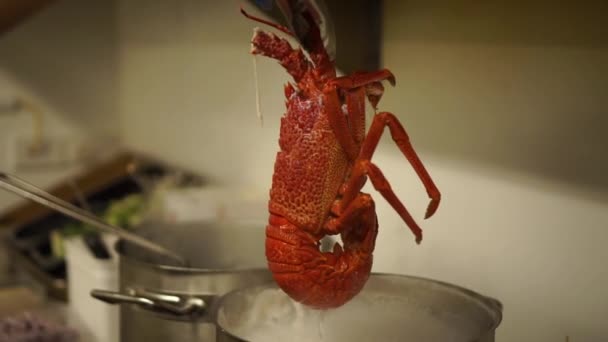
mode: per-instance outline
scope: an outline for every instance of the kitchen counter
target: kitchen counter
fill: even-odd
[[[15,316],[19,316],[25,313],[30,313],[42,319],[50,321],[59,324],[68,326],[78,331],[80,337],[79,342],[102,342],[93,338],[88,329],[71,311],[67,304],[62,302],[47,299],[26,287],[16,286],[0,287],[0,317]]]

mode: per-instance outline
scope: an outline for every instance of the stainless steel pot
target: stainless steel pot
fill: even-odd
[[[495,331],[502,319],[502,305],[498,301],[457,286],[441,282],[408,276],[384,274],[373,274],[362,292],[350,302],[338,309],[323,311],[309,309],[292,301],[273,284],[269,285],[254,286],[229,293],[221,299],[217,313],[218,341],[226,342],[245,341],[255,342],[266,341],[314,341],[349,342],[366,341],[484,342],[494,342]]]
[[[138,234],[151,241],[156,241],[185,257],[190,263],[188,267],[181,266],[171,259],[163,257],[124,240],[119,240],[115,247],[120,256],[120,292],[92,291],[94,297],[112,304],[120,304],[120,334],[122,342],[141,341],[216,341],[215,316],[218,298],[226,293],[243,287],[271,283],[272,279],[266,268],[264,249],[264,224],[257,222],[234,221],[178,225],[149,224],[138,229]]]
[[[242,219],[238,222],[220,222],[183,225],[150,224],[140,228],[136,234],[108,224],[94,215],[63,200],[15,176],[0,172],[0,187],[90,225],[103,232],[109,232],[122,238],[115,247],[120,257],[120,292],[92,290],[91,296],[112,304],[121,304],[121,341],[161,341],[178,339],[182,341],[215,341],[215,304],[219,296],[238,288],[270,282],[272,278],[265,267],[263,222],[253,222]]]

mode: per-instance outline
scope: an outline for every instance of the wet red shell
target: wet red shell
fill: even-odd
[[[345,155],[329,125],[323,102],[322,95],[319,91],[317,98],[308,98],[302,92],[293,91],[287,101],[287,112],[281,120],[281,126],[279,144],[281,149],[276,158],[270,198],[270,211],[286,218],[294,224],[310,232],[317,231],[324,222],[343,182],[349,165]]]

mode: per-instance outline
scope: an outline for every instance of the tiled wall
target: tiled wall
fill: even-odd
[[[7,98],[18,96],[34,103],[43,110],[43,132],[45,136],[72,137],[76,140],[84,138],[107,139],[116,139],[120,132],[118,125],[118,60],[116,14],[114,1],[102,1],[84,2],[76,0],[68,0],[59,2],[38,13],[9,33],[0,36],[0,97]],[[47,186],[68,175],[78,167],[55,167],[36,170],[11,170],[12,163],[9,159],[12,139],[17,136],[32,137],[32,117],[25,111],[18,115],[0,115],[0,169],[14,173],[40,186]],[[8,208],[22,199],[2,191],[0,195],[0,208]]]
[[[604,154],[608,141],[603,129],[608,125],[608,98],[605,94],[608,87],[608,27],[604,23],[604,14],[608,8],[608,3],[567,1],[557,4],[547,1],[521,2],[504,2],[496,1],[476,2],[458,1],[447,4],[441,1],[386,1],[385,22],[384,63],[396,73],[398,87],[388,91],[384,104],[385,108],[398,112],[407,124],[419,145],[447,158],[488,163],[503,168],[523,171],[537,177],[575,185],[591,192],[608,191],[608,180],[605,176],[608,164]]]
[[[224,183],[259,183],[262,189],[268,188],[275,151],[279,118],[284,106],[282,85],[287,79],[286,73],[273,61],[258,57],[258,73],[264,124],[262,128],[256,119],[253,72],[253,57],[248,53],[254,25],[239,14],[238,2],[180,1],[170,3],[162,1],[122,1],[120,5],[119,21],[121,36],[121,101],[123,135],[127,144],[203,172],[216,181]]]
[[[32,17],[14,30],[0,37],[0,98],[22,97],[37,104],[43,111],[43,132],[45,136],[101,139],[116,138],[119,134],[117,105],[118,101],[117,44],[115,1],[103,1],[83,2],[76,0],[58,2]],[[15,137],[29,137],[33,136],[31,115],[26,111],[16,115],[7,114],[0,116],[0,170],[16,173],[39,186],[46,186],[71,173],[75,168],[54,167],[35,170],[11,170],[13,163],[9,160],[11,143]],[[0,208],[7,208],[21,199],[2,191],[0,195]]]
[[[85,2],[73,0],[59,2],[39,13],[14,30],[0,37],[0,68],[10,74],[13,80],[31,96],[35,96],[44,103],[46,109],[54,115],[76,127],[93,133],[115,134],[118,115],[117,107],[119,94],[118,79],[118,69],[116,11],[115,0]]]
[[[18,96],[33,102],[43,110],[43,131],[46,136],[72,137],[76,139],[91,137],[106,139],[118,136],[118,104],[116,31],[114,1],[91,1],[65,0],[57,3],[31,18],[11,32],[0,36],[0,98],[4,99]],[[14,173],[41,187],[49,186],[78,170],[78,166],[45,168],[38,170],[14,170],[10,159],[12,142],[17,137],[29,137],[33,135],[31,115],[26,112],[16,115],[8,114],[0,115],[0,170]],[[18,204],[23,199],[4,191],[0,191],[0,211]],[[0,242],[0,283],[8,280],[7,272],[8,262],[4,244]],[[4,240],[9,231],[0,226],[0,240]]]

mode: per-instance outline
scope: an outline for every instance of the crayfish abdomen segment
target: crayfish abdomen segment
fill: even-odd
[[[338,247],[331,253],[319,252],[319,239],[323,236],[315,236],[302,230],[282,217],[271,214],[270,224],[266,227],[266,255],[270,269],[277,284],[293,299],[308,306],[319,309],[325,309],[338,307],[346,303],[361,291],[369,277],[372,266],[372,255],[377,229],[374,216],[373,224],[356,227],[352,227],[352,231],[357,233],[352,238],[348,238],[349,230],[342,232],[345,241],[344,250]],[[352,241],[356,238],[357,242]]]

